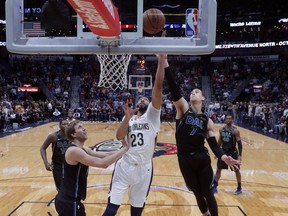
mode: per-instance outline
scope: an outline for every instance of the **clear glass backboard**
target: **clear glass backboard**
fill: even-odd
[[[147,1],[141,0],[125,1],[115,0],[111,2],[110,0],[101,1],[93,0],[69,0],[65,2],[70,12],[71,18],[71,22],[67,23],[63,29],[43,29],[41,25],[41,17],[46,0],[6,0],[6,26],[7,50],[13,53],[30,54],[110,54],[114,55],[127,53],[134,54],[148,55],[158,53],[162,53],[180,55],[203,55],[212,53],[215,49],[217,6],[216,0],[205,0],[193,1],[181,0],[177,1],[173,0],[163,0]],[[150,8],[158,8],[163,12],[166,18],[166,24],[164,29],[167,30],[167,35],[164,39],[158,35],[149,35],[143,31],[143,12]],[[80,14],[84,11],[91,17],[95,17],[92,23],[98,18],[99,10],[104,10],[106,6],[107,12],[101,15],[101,22],[111,22],[111,15],[115,19],[113,24],[115,29],[119,24],[120,34],[111,36],[97,35],[91,31],[87,24],[82,21]],[[87,9],[81,6],[94,2],[104,2],[103,8],[89,9],[89,14]],[[56,23],[65,19],[55,17],[55,19],[50,19]],[[77,4],[81,10],[75,11],[72,4]],[[115,6],[116,10],[112,11],[110,3]],[[119,22],[116,21],[116,12],[119,16]],[[109,19],[105,19],[106,15]]]

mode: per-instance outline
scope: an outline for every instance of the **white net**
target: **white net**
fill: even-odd
[[[97,54],[97,57],[100,63],[100,68],[101,72],[100,74],[98,86],[101,87],[108,88],[114,90],[121,90],[127,87],[127,71],[131,56],[131,54],[108,55],[104,54]]]

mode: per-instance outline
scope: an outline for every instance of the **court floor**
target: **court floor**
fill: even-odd
[[[216,197],[219,208],[219,215],[228,216],[240,216],[245,215],[260,216],[288,216],[288,147],[286,143],[243,128],[239,128],[243,142],[243,159],[241,168],[243,193],[237,196],[233,194],[236,187],[235,173],[227,170],[223,170]],[[23,216],[29,215],[33,216],[46,215],[56,215],[53,201],[56,191],[51,172],[46,171],[40,155],[40,146],[49,133],[58,130],[58,122],[52,122],[31,128],[0,138],[0,215]],[[193,193],[187,190],[178,167],[174,134],[175,130],[175,123],[162,123],[154,158],[154,176],[151,188],[143,215],[152,216],[174,216],[200,215]],[[87,215],[101,215],[106,207],[107,198],[113,165],[106,169],[90,168],[88,180],[88,190],[87,199],[84,201]],[[89,138],[86,143],[87,146],[92,146],[102,141],[115,138],[115,131],[119,123],[100,123],[84,122],[87,129]],[[119,210],[118,216],[130,216],[128,199],[126,196]],[[216,161],[211,153],[212,163],[214,170],[216,167]],[[51,157],[51,148],[47,150],[49,158]],[[222,125],[215,125],[215,132]]]

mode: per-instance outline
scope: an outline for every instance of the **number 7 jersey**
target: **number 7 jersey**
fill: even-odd
[[[129,144],[129,149],[127,153],[123,157],[124,160],[130,163],[135,164],[145,164],[151,162],[154,152],[156,143],[156,139],[158,134],[160,130],[160,119],[161,109],[158,110],[152,106],[151,101],[148,106],[147,111],[141,116],[134,115],[129,121],[127,137],[127,141]]]

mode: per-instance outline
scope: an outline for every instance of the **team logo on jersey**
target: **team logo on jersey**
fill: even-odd
[[[122,143],[120,141],[112,139],[108,139],[110,140],[103,141],[93,146],[92,149],[95,151],[113,151],[118,150],[122,147]],[[177,149],[176,144],[166,143],[157,143],[156,146],[154,154],[154,157],[158,157],[162,155],[170,155],[175,154],[177,153]]]

